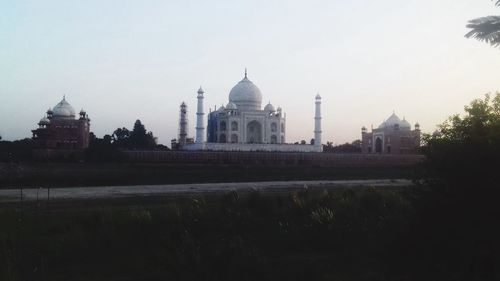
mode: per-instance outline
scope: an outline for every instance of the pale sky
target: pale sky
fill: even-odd
[[[472,39],[464,39],[466,21],[477,17],[500,13],[491,0],[364,0],[356,1],[324,0],[297,1],[293,0],[149,1],[100,1],[0,0],[0,135],[9,140],[31,137],[31,131],[47,109],[57,104],[64,94],[77,111],[84,107],[91,119],[91,128],[99,137],[111,133],[118,127],[132,128],[135,120],[139,119],[158,137],[159,143],[170,145],[170,139],[177,137],[179,106],[183,100],[188,104],[190,135],[194,135],[196,101],[196,92],[200,85],[205,89],[205,109],[227,103],[230,89],[243,78],[244,68],[248,68],[249,77],[262,91],[264,105],[269,101],[287,112],[287,142],[313,138],[314,98],[318,91],[323,99],[323,142],[332,141],[337,144],[359,139],[361,126],[377,126],[394,111],[413,124],[418,121],[424,132],[431,132],[451,114],[463,112],[464,105],[488,92],[500,90],[500,50]]]

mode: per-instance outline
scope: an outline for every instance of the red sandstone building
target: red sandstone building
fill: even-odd
[[[403,118],[402,120],[394,113],[376,129],[372,128],[372,132],[368,133],[366,127],[362,127],[362,152],[367,154],[371,153],[384,154],[415,154],[420,146],[420,125],[416,123],[412,131],[410,123]]]
[[[34,158],[39,160],[62,159],[79,159],[83,157],[83,152],[89,145],[89,138],[90,120],[84,110],[81,110],[77,120],[74,108],[66,101],[65,96],[54,108],[47,111],[47,115],[40,120],[37,129],[32,130],[34,143]]]

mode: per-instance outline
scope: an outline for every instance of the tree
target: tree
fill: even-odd
[[[465,107],[465,116],[456,115],[451,117],[440,126],[440,133],[433,136],[426,136],[424,140],[425,144],[422,150],[427,157],[426,166],[432,177],[438,178],[450,184],[455,188],[459,186],[467,186],[476,188],[497,185],[499,179],[498,166],[500,162],[500,93],[496,93],[493,98],[488,94],[482,99],[475,100]]]
[[[24,160],[28,160],[32,159],[33,140],[29,138],[19,140],[11,141],[0,141],[0,161]]]
[[[97,137],[93,132],[90,132],[89,137],[89,146],[86,151],[86,160],[91,161],[97,162],[120,161],[126,158],[118,148],[117,144],[112,142],[113,138],[111,135],[105,135],[102,139]]]
[[[131,133],[130,132],[127,128],[123,127],[124,128],[117,128],[113,133],[111,137],[112,137],[113,144],[117,147],[121,147],[124,148],[128,146],[128,140],[130,136]]]
[[[470,20],[466,27],[472,29],[464,36],[467,38],[474,38],[480,41],[483,41],[490,44],[495,47],[500,46],[500,16],[487,16],[479,18]],[[500,0],[496,0],[495,6],[500,6]]]
[[[130,135],[129,140],[130,138],[129,147],[132,148],[151,148],[156,146],[156,141],[154,137],[152,132],[147,132],[147,131],[145,127],[141,122],[140,120],[136,120],[133,130]]]
[[[422,149],[426,157],[424,165],[428,174],[423,175],[427,182],[413,192],[415,213],[409,228],[413,230],[410,236],[403,239],[404,243],[415,241],[413,254],[423,260],[425,256],[432,257],[427,265],[421,263],[418,268],[430,268],[440,264],[435,268],[446,268],[451,272],[457,273],[457,279],[470,280],[494,280],[498,273],[498,252],[500,248],[500,228],[498,227],[500,187],[498,183],[500,179],[498,168],[500,161],[500,92],[492,98],[488,94],[483,98],[472,101],[465,109],[465,114],[452,116],[440,126],[440,134],[425,135],[425,145]]]
[[[361,153],[362,149],[361,146],[361,142],[360,140],[356,140],[351,143],[347,143],[335,146],[334,147],[332,142],[327,142],[327,144],[323,146],[323,150],[324,152],[343,153]]]

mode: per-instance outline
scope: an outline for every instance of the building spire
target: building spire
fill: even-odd
[[[197,98],[198,99],[196,117],[197,115],[196,130],[196,137],[195,142],[198,143],[202,143],[205,141],[204,136],[205,136],[204,117],[204,104],[203,106],[204,95],[203,97],[204,92],[200,85],[200,88],[197,93],[198,93]]]
[[[321,137],[322,133],[321,126],[321,118],[322,120],[321,113],[321,98],[318,93],[315,100],[315,114],[314,121],[315,119],[314,134],[314,146],[316,147],[316,151],[318,152],[322,152],[322,146]]]

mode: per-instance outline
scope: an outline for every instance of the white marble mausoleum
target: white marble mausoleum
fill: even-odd
[[[286,115],[280,107],[275,108],[270,102],[262,108],[262,94],[260,90],[253,82],[249,80],[245,71],[245,77],[230,90],[228,104],[209,112],[206,124],[204,118],[204,90],[200,87],[197,93],[197,107],[196,138],[194,143],[184,145],[181,149],[188,150],[237,151],[260,151],[283,152],[322,152],[321,135],[321,98],[318,93],[315,99],[315,115],[314,144],[286,144]]]

